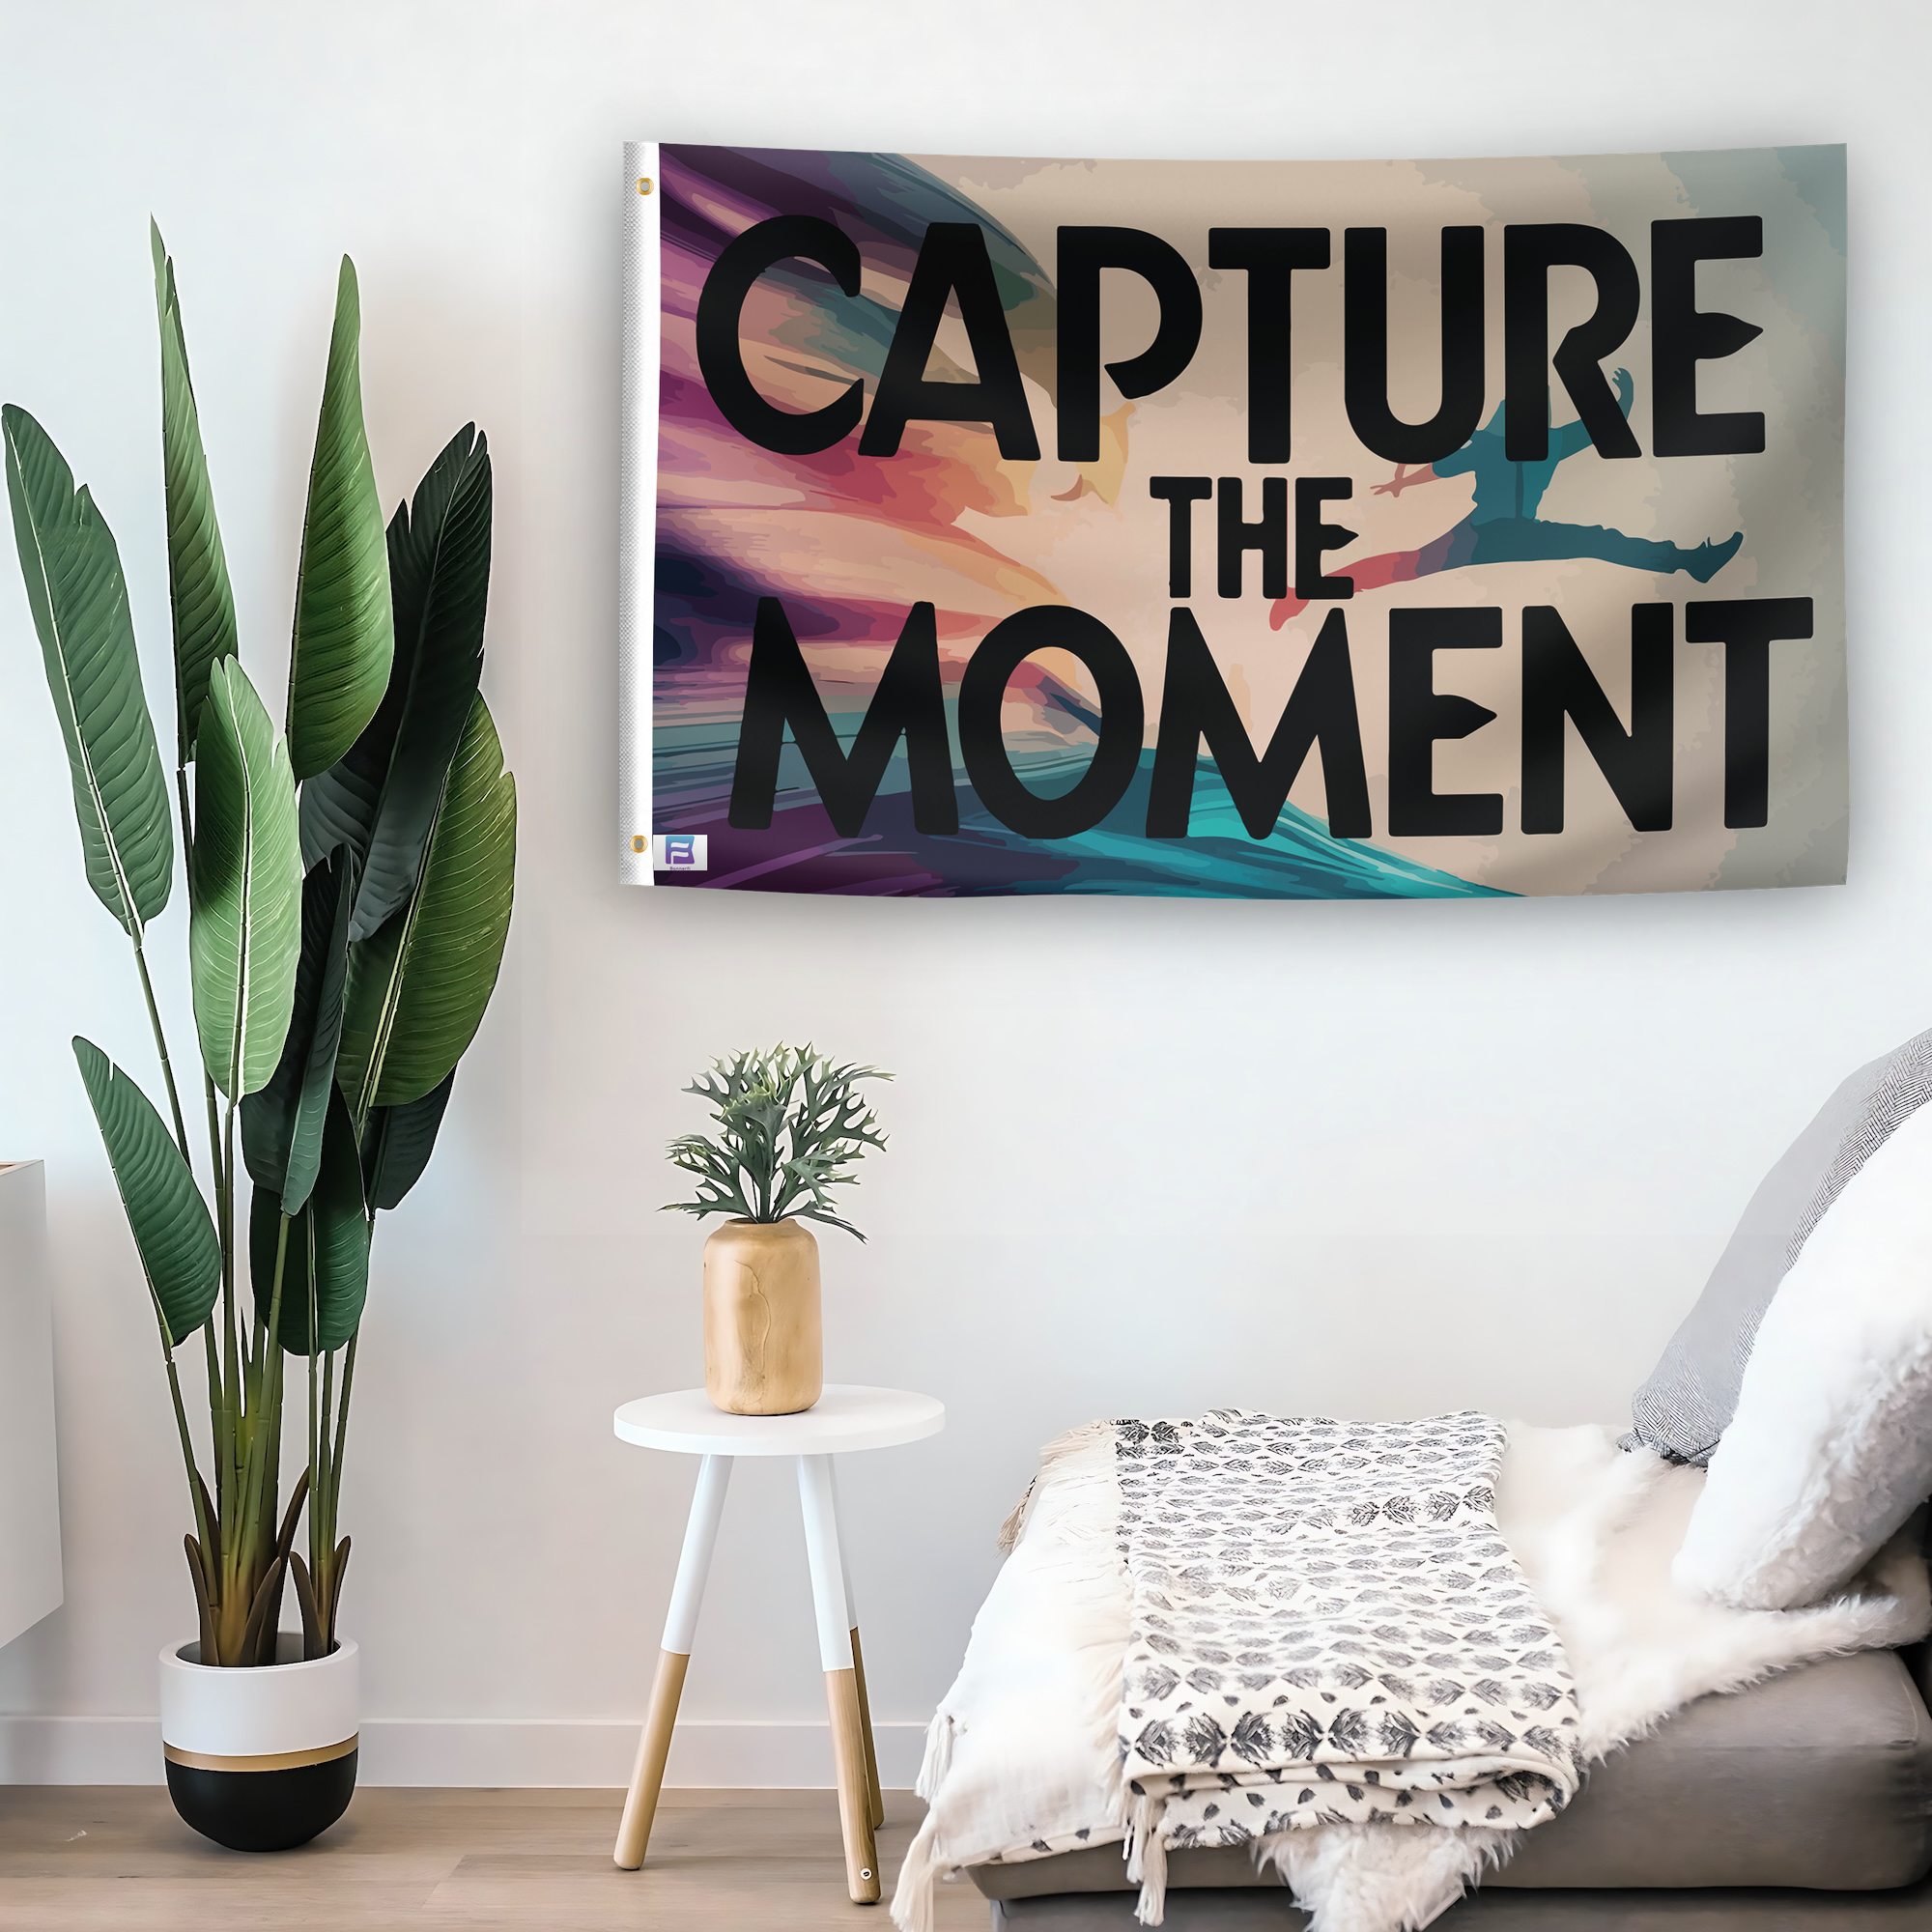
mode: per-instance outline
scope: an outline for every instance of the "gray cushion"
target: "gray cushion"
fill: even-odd
[[[1910,1885],[1932,1869],[1932,1723],[1908,1671],[1893,1652],[1866,1652],[1782,1674],[1741,1693],[1701,1698],[1647,1738],[1597,1768],[1569,1812],[1525,1835],[1519,1855],[1489,1883],[1504,1887],[1786,1887],[1878,1890]]]
[[[1483,1890],[1467,1896],[1434,1922],[1429,1932],[1925,1932],[1932,1923],[1932,1883],[1902,1891],[1847,1893],[1777,1889],[1514,1891]],[[1170,1892],[1162,1932],[1307,1932],[1308,1917],[1275,1893],[1251,1890]],[[990,1906],[994,1932],[1140,1932],[1132,1897],[1115,1893],[1075,1893],[995,1902]]]
[[[1815,1227],[1853,1177],[1893,1131],[1932,1094],[1932,1030],[1850,1075],[1758,1186],[1695,1306],[1673,1336],[1652,1375],[1633,1399],[1634,1429],[1625,1446],[1646,1445],[1676,1460],[1705,1464],[1735,1411],[1742,1377],[1764,1312]]]
[[[1909,1887],[1932,1869],[1932,1719],[1896,1653],[1868,1652],[1788,1672],[1740,1693],[1699,1699],[1646,1739],[1596,1768],[1565,1815],[1526,1833],[1515,1859],[1485,1882],[1485,1890],[1772,1887],[1855,1891]],[[985,1896],[1013,1899],[1058,1892],[1129,1890],[1118,1844],[1007,1865],[976,1866],[970,1875]],[[1277,1885],[1256,1874],[1248,1850],[1237,1848],[1176,1852],[1169,1860],[1170,1890]]]

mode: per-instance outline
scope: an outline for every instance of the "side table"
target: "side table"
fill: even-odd
[[[640,1398],[615,1409],[613,1431],[625,1442],[703,1458],[683,1543],[649,1705],[613,1853],[617,1866],[634,1870],[643,1862],[661,1789],[698,1612],[733,1463],[738,1457],[791,1457],[796,1466],[821,1658],[826,1682],[849,1895],[857,1903],[876,1903],[881,1895],[874,1833],[884,1819],[856,1613],[838,1531],[834,1459],[837,1454],[899,1445],[933,1435],[944,1427],[944,1406],[929,1396],[882,1388],[829,1384],[812,1409],[783,1416],[738,1416],[717,1410],[701,1388]]]

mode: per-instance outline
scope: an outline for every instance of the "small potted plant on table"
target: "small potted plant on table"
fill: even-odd
[[[696,1199],[665,1205],[668,1211],[731,1216],[707,1238],[702,1260],[706,1389],[715,1406],[730,1414],[789,1414],[812,1407],[824,1389],[818,1243],[803,1221],[814,1220],[865,1238],[860,1230],[832,1211],[830,1189],[857,1181],[856,1165],[867,1149],[885,1149],[886,1139],[857,1088],[860,1082],[893,1077],[870,1066],[836,1065],[813,1048],[780,1045],[719,1060],[685,1090],[708,1102],[718,1132],[678,1136],[668,1150],[673,1165],[696,1178]]]

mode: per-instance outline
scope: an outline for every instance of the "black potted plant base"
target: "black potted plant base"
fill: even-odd
[[[357,1645],[344,1639],[327,1657],[304,1662],[300,1634],[281,1633],[272,1666],[204,1667],[197,1642],[161,1653],[162,1731],[168,1788],[178,1813],[194,1831],[230,1849],[245,1852],[280,1851],[307,1843],[342,1817],[355,1789],[357,1765]]]

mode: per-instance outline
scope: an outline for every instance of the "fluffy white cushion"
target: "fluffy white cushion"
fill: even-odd
[[[1850,1579],[1932,1491],[1932,1106],[1909,1118],[1854,1177],[1816,1228],[1770,1303],[1743,1378],[1736,1413],[1722,1436],[1671,1573],[1678,1585],[1747,1608],[1777,1609],[1814,1603]]]

